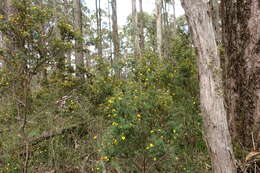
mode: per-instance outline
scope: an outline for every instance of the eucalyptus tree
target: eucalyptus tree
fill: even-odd
[[[225,56],[223,60],[225,93],[227,105],[227,109],[231,133],[235,140],[244,147],[257,150],[260,150],[260,72],[260,33],[259,35],[260,29],[260,9],[259,11],[260,4],[259,0],[251,0],[239,1],[231,0],[227,1],[221,0],[221,11],[222,35],[222,43],[225,51]]]
[[[138,20],[139,26],[139,39],[140,53],[142,53],[145,47],[144,42],[144,21],[145,23],[144,19],[143,6],[143,1],[141,0],[139,0],[139,22]]]
[[[189,25],[192,30],[193,40],[197,49],[198,57],[198,65],[200,80],[200,97],[201,111],[203,115],[205,138],[211,158],[213,171],[215,173],[236,173],[236,168],[235,166],[230,134],[228,126],[226,108],[225,110],[224,101],[220,60],[215,34],[211,18],[208,13],[208,4],[203,0],[182,0],[182,5],[185,11]]]
[[[139,40],[138,33],[139,33],[138,28],[138,15],[136,5],[136,0],[132,0],[132,16],[133,30],[132,37],[133,35],[134,48],[134,52],[135,56],[139,56],[140,54]]]
[[[83,69],[84,67],[84,62],[83,45],[83,39],[81,38],[82,36],[82,12],[81,5],[82,7],[81,0],[73,0],[74,12],[74,26],[76,33],[77,31],[78,37],[75,42],[75,58],[76,72],[76,76],[77,76],[82,79],[84,79]]]
[[[162,36],[162,9],[163,1],[161,0],[157,0],[155,1],[156,3],[156,27],[157,43],[157,52],[159,56],[159,58],[162,58],[163,57],[162,44],[163,44],[162,39],[163,39]]]
[[[101,7],[101,1],[99,0],[95,0],[96,14],[96,22],[97,36],[97,40],[96,47],[98,51],[98,56],[101,57],[102,57],[103,53],[102,46],[102,25],[101,27],[102,23]]]
[[[114,56],[115,59],[118,59],[120,55],[120,44],[118,32],[117,14],[117,2],[116,0],[112,0],[111,2],[112,10],[112,38],[113,42]]]

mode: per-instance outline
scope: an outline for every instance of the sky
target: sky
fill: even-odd
[[[127,15],[128,17],[130,13],[131,15],[131,0],[117,0],[117,6],[118,20],[118,24],[122,26],[123,25],[125,24],[127,20]],[[149,13],[152,14],[155,8],[155,0],[143,0],[143,9],[144,11]],[[176,0],[176,15],[177,17],[184,14],[184,12],[181,6],[180,1],[181,0]],[[85,0],[85,3],[89,8],[94,10],[95,8],[95,0]],[[101,8],[103,9],[107,9],[108,5],[108,0],[101,0]],[[137,9],[139,9],[138,4],[138,0],[137,3]],[[170,11],[172,8],[173,7],[170,7]]]

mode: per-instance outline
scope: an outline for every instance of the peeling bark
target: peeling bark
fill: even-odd
[[[189,24],[192,29],[193,40],[197,49],[198,57],[198,65],[200,80],[200,99],[202,115],[203,115],[204,131],[205,138],[211,158],[213,171],[215,173],[235,173],[236,171],[234,160],[230,134],[228,129],[228,125],[226,115],[226,111],[224,105],[224,101],[222,81],[222,73],[220,65],[220,60],[212,20],[209,16],[209,11],[207,3],[203,0],[182,0],[182,5],[185,10],[186,15]]]

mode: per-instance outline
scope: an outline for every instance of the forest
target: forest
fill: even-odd
[[[149,0],[153,6],[152,13],[144,11],[144,0],[0,0],[0,173],[260,173],[260,0]],[[131,11],[123,25],[119,23],[118,2],[129,2]],[[185,15],[176,15],[180,7],[184,10]]]

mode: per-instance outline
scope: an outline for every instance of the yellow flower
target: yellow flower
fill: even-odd
[[[93,139],[97,139],[97,136],[93,136]]]
[[[117,139],[113,139],[113,144],[117,144]]]
[[[154,144],[150,143],[149,146],[150,148],[154,147]]]
[[[150,133],[154,133],[154,130],[151,130]]]
[[[126,140],[126,137],[124,136],[121,137],[122,140]]]
[[[196,104],[195,100],[193,103],[194,104]]]
[[[141,115],[139,114],[136,115],[137,118],[141,118]]]
[[[176,131],[177,130],[173,129],[173,133],[176,133]]]
[[[118,123],[114,122],[111,124],[114,126],[118,126]]]
[[[152,159],[155,161],[158,159],[155,157]]]
[[[108,161],[110,159],[106,156],[104,156],[99,159],[101,160]]]

